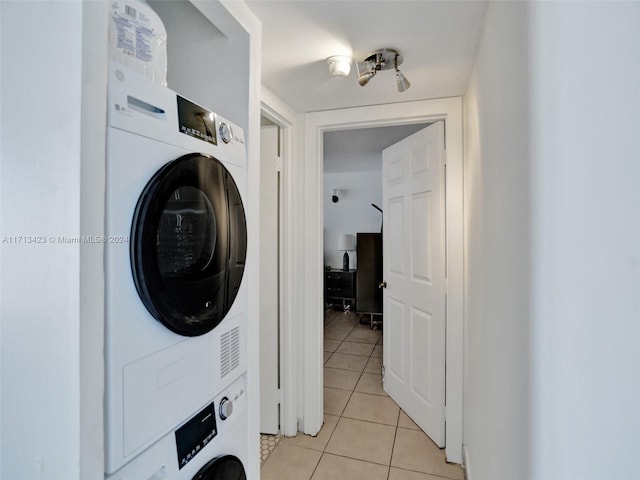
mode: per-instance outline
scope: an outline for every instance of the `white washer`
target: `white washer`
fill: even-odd
[[[145,451],[111,476],[106,480],[246,480],[245,467],[247,463],[247,429],[245,380],[241,377],[219,394],[199,412],[155,443]]]
[[[242,129],[219,116],[121,66],[112,64],[109,73],[105,262],[106,285],[105,396],[106,473],[112,474],[137,457],[203,408],[234,381],[243,379],[246,368],[246,281],[242,281],[246,251],[246,226],[242,201],[246,193],[246,151]]]

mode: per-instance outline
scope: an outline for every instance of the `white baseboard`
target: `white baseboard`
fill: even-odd
[[[472,480],[471,470],[470,466],[469,451],[466,445],[464,446],[463,447],[463,466],[465,474],[465,479],[468,480]]]

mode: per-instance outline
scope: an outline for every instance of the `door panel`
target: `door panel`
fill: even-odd
[[[425,221],[419,217],[423,216],[425,211],[429,211],[429,193],[421,193],[423,194],[414,195],[412,199],[411,211],[412,215],[411,249],[412,260],[411,265],[413,281],[420,282],[431,285],[433,281],[431,265],[431,249],[429,243],[430,240],[429,235],[431,229],[429,223],[430,217]]]
[[[432,354],[434,350],[433,345],[433,316],[426,312],[413,308],[411,318],[411,329],[412,333],[411,338],[412,343],[411,350],[414,354],[413,362],[424,367],[423,371],[416,374],[414,370],[411,383],[413,390],[422,402],[429,405],[435,404],[432,397],[433,393],[430,391],[429,386],[432,382],[432,376],[430,373],[433,362]],[[422,345],[425,339],[427,340],[427,345]]]
[[[383,239],[388,238],[390,242],[395,245],[402,245],[403,241],[402,234],[404,230],[404,198],[397,198],[389,199],[387,209],[388,213],[387,217],[384,221],[389,222],[389,228],[384,232]],[[403,275],[405,267],[404,249],[400,248],[395,248],[386,255],[383,254],[383,258],[389,258],[389,269],[392,274]]]
[[[383,272],[387,287],[384,293],[384,389],[432,439],[439,446],[444,446],[445,364],[445,304],[446,282],[445,276],[444,131],[443,122],[438,122],[385,149],[383,153],[383,191],[384,213]]]
[[[395,376],[396,382],[401,383],[405,377],[404,368],[404,358],[403,354],[404,346],[402,343],[405,337],[404,332],[405,325],[402,321],[390,327],[394,329],[393,333],[385,330],[385,344],[387,336],[392,335],[394,341],[390,341],[388,346],[384,345],[384,354],[390,360],[383,363],[387,366],[385,370],[386,375],[390,375]],[[385,317],[400,319],[404,317],[404,303],[391,299],[385,302]]]

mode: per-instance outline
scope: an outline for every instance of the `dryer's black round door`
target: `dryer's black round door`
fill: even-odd
[[[227,169],[215,158],[200,154],[191,154],[179,158],[159,170],[148,183],[138,201],[132,225],[130,254],[134,281],[141,299],[150,313],[172,331],[185,336],[197,336],[208,332],[221,322],[233,303],[243,277],[247,239],[245,214],[238,188]]]
[[[231,455],[227,455],[213,459],[202,468],[198,472],[193,478],[193,480],[246,480],[246,476],[245,471],[241,462],[237,457]]]

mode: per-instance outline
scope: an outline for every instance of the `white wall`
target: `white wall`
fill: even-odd
[[[195,102],[221,115],[244,129],[246,134],[249,124],[247,102],[250,87],[249,62],[250,39],[248,33],[229,20],[223,6],[215,2],[200,2],[197,7],[188,2],[150,1],[150,5],[161,18],[167,31],[167,56],[168,60],[167,77],[168,87]],[[218,23],[215,26],[209,18],[215,18]],[[199,8],[211,16],[206,17]]]
[[[80,226],[82,235],[104,235],[106,140],[105,136],[107,112],[106,97],[107,88],[108,24],[107,20],[110,6],[108,2],[83,2],[83,40],[82,44],[83,58],[82,112]],[[104,363],[103,347],[104,343],[104,249],[100,246],[88,244],[80,246],[80,468],[79,479],[100,478],[104,471],[104,429],[103,425]]]
[[[529,469],[530,352],[529,341],[531,316],[529,311],[530,227],[531,201],[529,183],[531,163],[528,136],[527,8],[524,3],[492,2],[489,6],[474,68],[465,97],[465,251],[466,255],[465,288],[465,328],[464,443],[471,480],[501,480],[526,479]]]
[[[572,478],[587,480],[640,478],[640,213],[640,140],[639,131],[640,87],[640,4],[635,2],[551,2],[532,5],[531,37],[536,39],[531,53],[532,93],[532,151],[534,156],[531,197],[535,203],[532,237],[534,244],[533,281],[532,356],[533,386],[533,480],[556,480]]]
[[[82,35],[82,2],[0,2],[2,59],[1,93],[2,97],[1,196],[0,292],[1,344],[1,424],[2,458],[0,477],[8,479],[79,479],[80,465],[80,302],[80,245],[57,243],[57,236],[79,237],[81,230],[80,198],[81,152]],[[18,236],[31,236],[42,243],[23,243]]]
[[[324,264],[337,268],[342,268],[344,251],[337,251],[339,235],[344,234],[351,234],[355,235],[359,232],[381,232],[382,214],[371,206],[371,202],[382,207],[382,183],[381,170],[376,171],[329,173],[324,173]],[[350,268],[357,268],[357,256],[355,251],[349,252]],[[333,189],[339,189],[339,202],[333,203],[331,199]],[[369,160],[381,167],[381,153],[379,158]]]
[[[637,135],[640,74],[639,44],[640,4],[617,2],[535,2],[524,4],[491,2],[465,101],[466,131],[466,295],[465,404],[464,438],[469,480],[502,479],[562,480],[570,478],[593,480],[639,478],[640,386],[640,219],[637,208],[640,203],[640,142]]]

